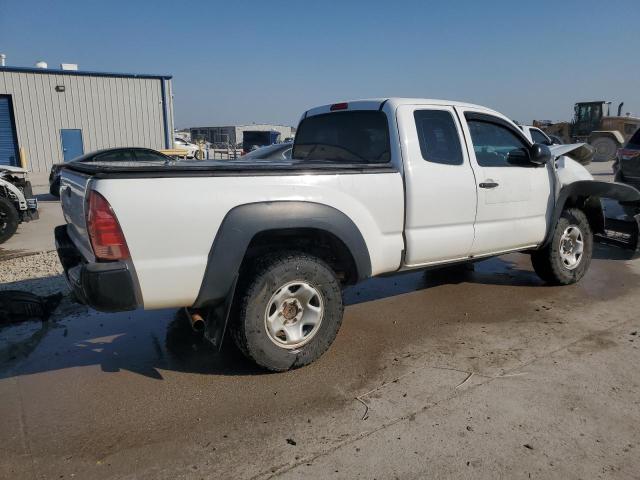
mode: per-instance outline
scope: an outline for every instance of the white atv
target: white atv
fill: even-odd
[[[17,229],[19,223],[34,220],[38,218],[38,208],[37,199],[33,196],[31,184],[27,177],[28,171],[20,167],[8,166],[0,166],[0,245],[13,236]]]

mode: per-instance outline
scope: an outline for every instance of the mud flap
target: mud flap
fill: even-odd
[[[229,293],[224,302],[217,306],[210,309],[206,316],[206,327],[204,332],[204,336],[213,346],[219,352],[221,349],[227,327],[235,294],[238,277],[236,274]]]
[[[636,258],[640,257],[640,204],[636,203],[621,203],[626,213],[627,214],[615,218],[605,217],[605,230],[603,234],[597,234],[595,238],[597,242],[603,243],[619,247],[630,251],[632,258]]]

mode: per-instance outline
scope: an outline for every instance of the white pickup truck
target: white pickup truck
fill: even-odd
[[[142,308],[188,307],[193,323],[205,328],[206,336],[219,345],[227,322],[240,349],[257,364],[277,372],[304,365],[318,358],[333,342],[343,317],[342,288],[373,276],[481,259],[516,251],[530,253],[535,270],[547,283],[570,284],[581,279],[589,267],[595,234],[605,233],[602,196],[629,202],[640,201],[640,193],[629,186],[594,181],[586,169],[566,156],[577,146],[548,146],[532,143],[512,121],[497,112],[476,105],[436,100],[390,98],[339,103],[314,108],[304,113],[297,132],[291,160],[263,161],[138,162],[129,164],[91,162],[72,164],[62,172],[61,200],[67,224],[56,228],[57,248],[69,282],[78,297],[98,310],[112,311]]]

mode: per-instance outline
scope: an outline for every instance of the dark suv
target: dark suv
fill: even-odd
[[[617,155],[613,167],[615,175],[615,181],[626,183],[640,190],[640,129],[634,133],[625,146],[617,151]]]

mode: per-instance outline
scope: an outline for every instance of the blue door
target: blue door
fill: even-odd
[[[84,154],[83,146],[82,133],[81,129],[61,129],[61,138],[64,161],[68,162]]]
[[[0,96],[0,165],[4,165],[17,166],[18,161],[16,135],[12,112],[11,104],[9,96]]]

